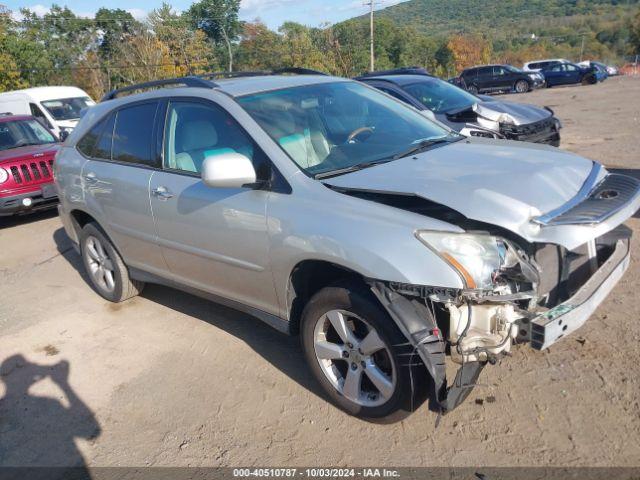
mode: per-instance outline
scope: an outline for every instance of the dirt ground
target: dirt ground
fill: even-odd
[[[431,466],[521,466],[544,465],[581,466],[640,466],[640,309],[637,304],[640,287],[640,266],[636,260],[614,291],[584,327],[543,354],[521,346],[495,367],[486,368],[480,379],[482,383],[461,407],[444,417],[436,429],[436,416],[424,406],[401,424],[377,425],[349,417],[323,400],[304,363],[297,339],[286,337],[246,315],[164,287],[149,285],[141,296],[119,305],[109,304],[92,291],[82,277],[80,259],[71,247],[54,212],[0,222],[0,434],[0,465],[87,463],[92,466],[317,466],[324,465]],[[562,147],[635,175],[640,175],[640,78],[613,78],[600,85],[552,89],[505,97],[510,100],[551,106],[564,123]],[[629,221],[636,233],[632,248],[636,258],[640,257],[640,218]]]

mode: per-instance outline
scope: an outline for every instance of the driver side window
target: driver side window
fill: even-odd
[[[253,141],[225,111],[212,105],[195,102],[176,101],[169,104],[166,119],[164,145],[164,168],[193,173],[200,173],[205,158],[228,153],[239,153],[249,158],[253,162],[258,174],[265,161],[264,154],[255,146]]]

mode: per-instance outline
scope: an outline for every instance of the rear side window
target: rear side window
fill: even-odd
[[[111,159],[111,141],[114,124],[115,114],[111,114],[106,118],[95,124],[82,138],[77,145],[77,149],[83,154],[88,157],[109,160]]]
[[[481,75],[492,75],[493,69],[492,67],[483,67],[478,69],[478,74]]]
[[[92,127],[80,140],[77,144],[77,149],[83,154],[88,157],[92,157],[96,145],[102,128],[105,125],[103,120]]]
[[[137,105],[121,109],[117,113],[113,135],[112,158],[115,161],[153,166],[157,163],[154,158],[153,129],[158,102]]]

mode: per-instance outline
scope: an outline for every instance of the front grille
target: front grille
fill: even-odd
[[[594,224],[604,221],[616,213],[640,194],[640,181],[630,176],[618,174],[609,174],[592,190],[586,198],[576,205],[560,214],[538,222],[546,225]]]
[[[500,126],[500,133],[509,139],[524,141],[532,138],[546,136],[555,133],[555,121],[552,116],[534,123],[522,125],[517,125],[501,123]]]
[[[45,160],[21,163],[9,167],[13,179],[16,184],[25,184],[33,182],[37,182],[43,179],[51,178],[52,172],[53,159]]]

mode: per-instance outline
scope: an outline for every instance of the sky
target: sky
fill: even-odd
[[[266,23],[268,27],[275,30],[286,21],[293,21],[312,26],[318,26],[324,23],[332,23],[363,14],[368,12],[367,0],[242,0],[240,14],[242,20],[252,21],[258,18]],[[101,1],[73,0],[60,0],[52,2],[33,0],[0,0],[0,4],[4,4],[10,9],[17,13],[20,8],[26,7],[39,14],[46,13],[53,2],[63,6],[67,6],[78,15],[91,16],[99,7],[120,8],[129,11],[135,18],[144,18],[147,13],[162,4],[162,0],[105,0]],[[178,11],[186,10],[194,0],[166,0]],[[377,9],[399,3],[404,0],[374,0]]]

